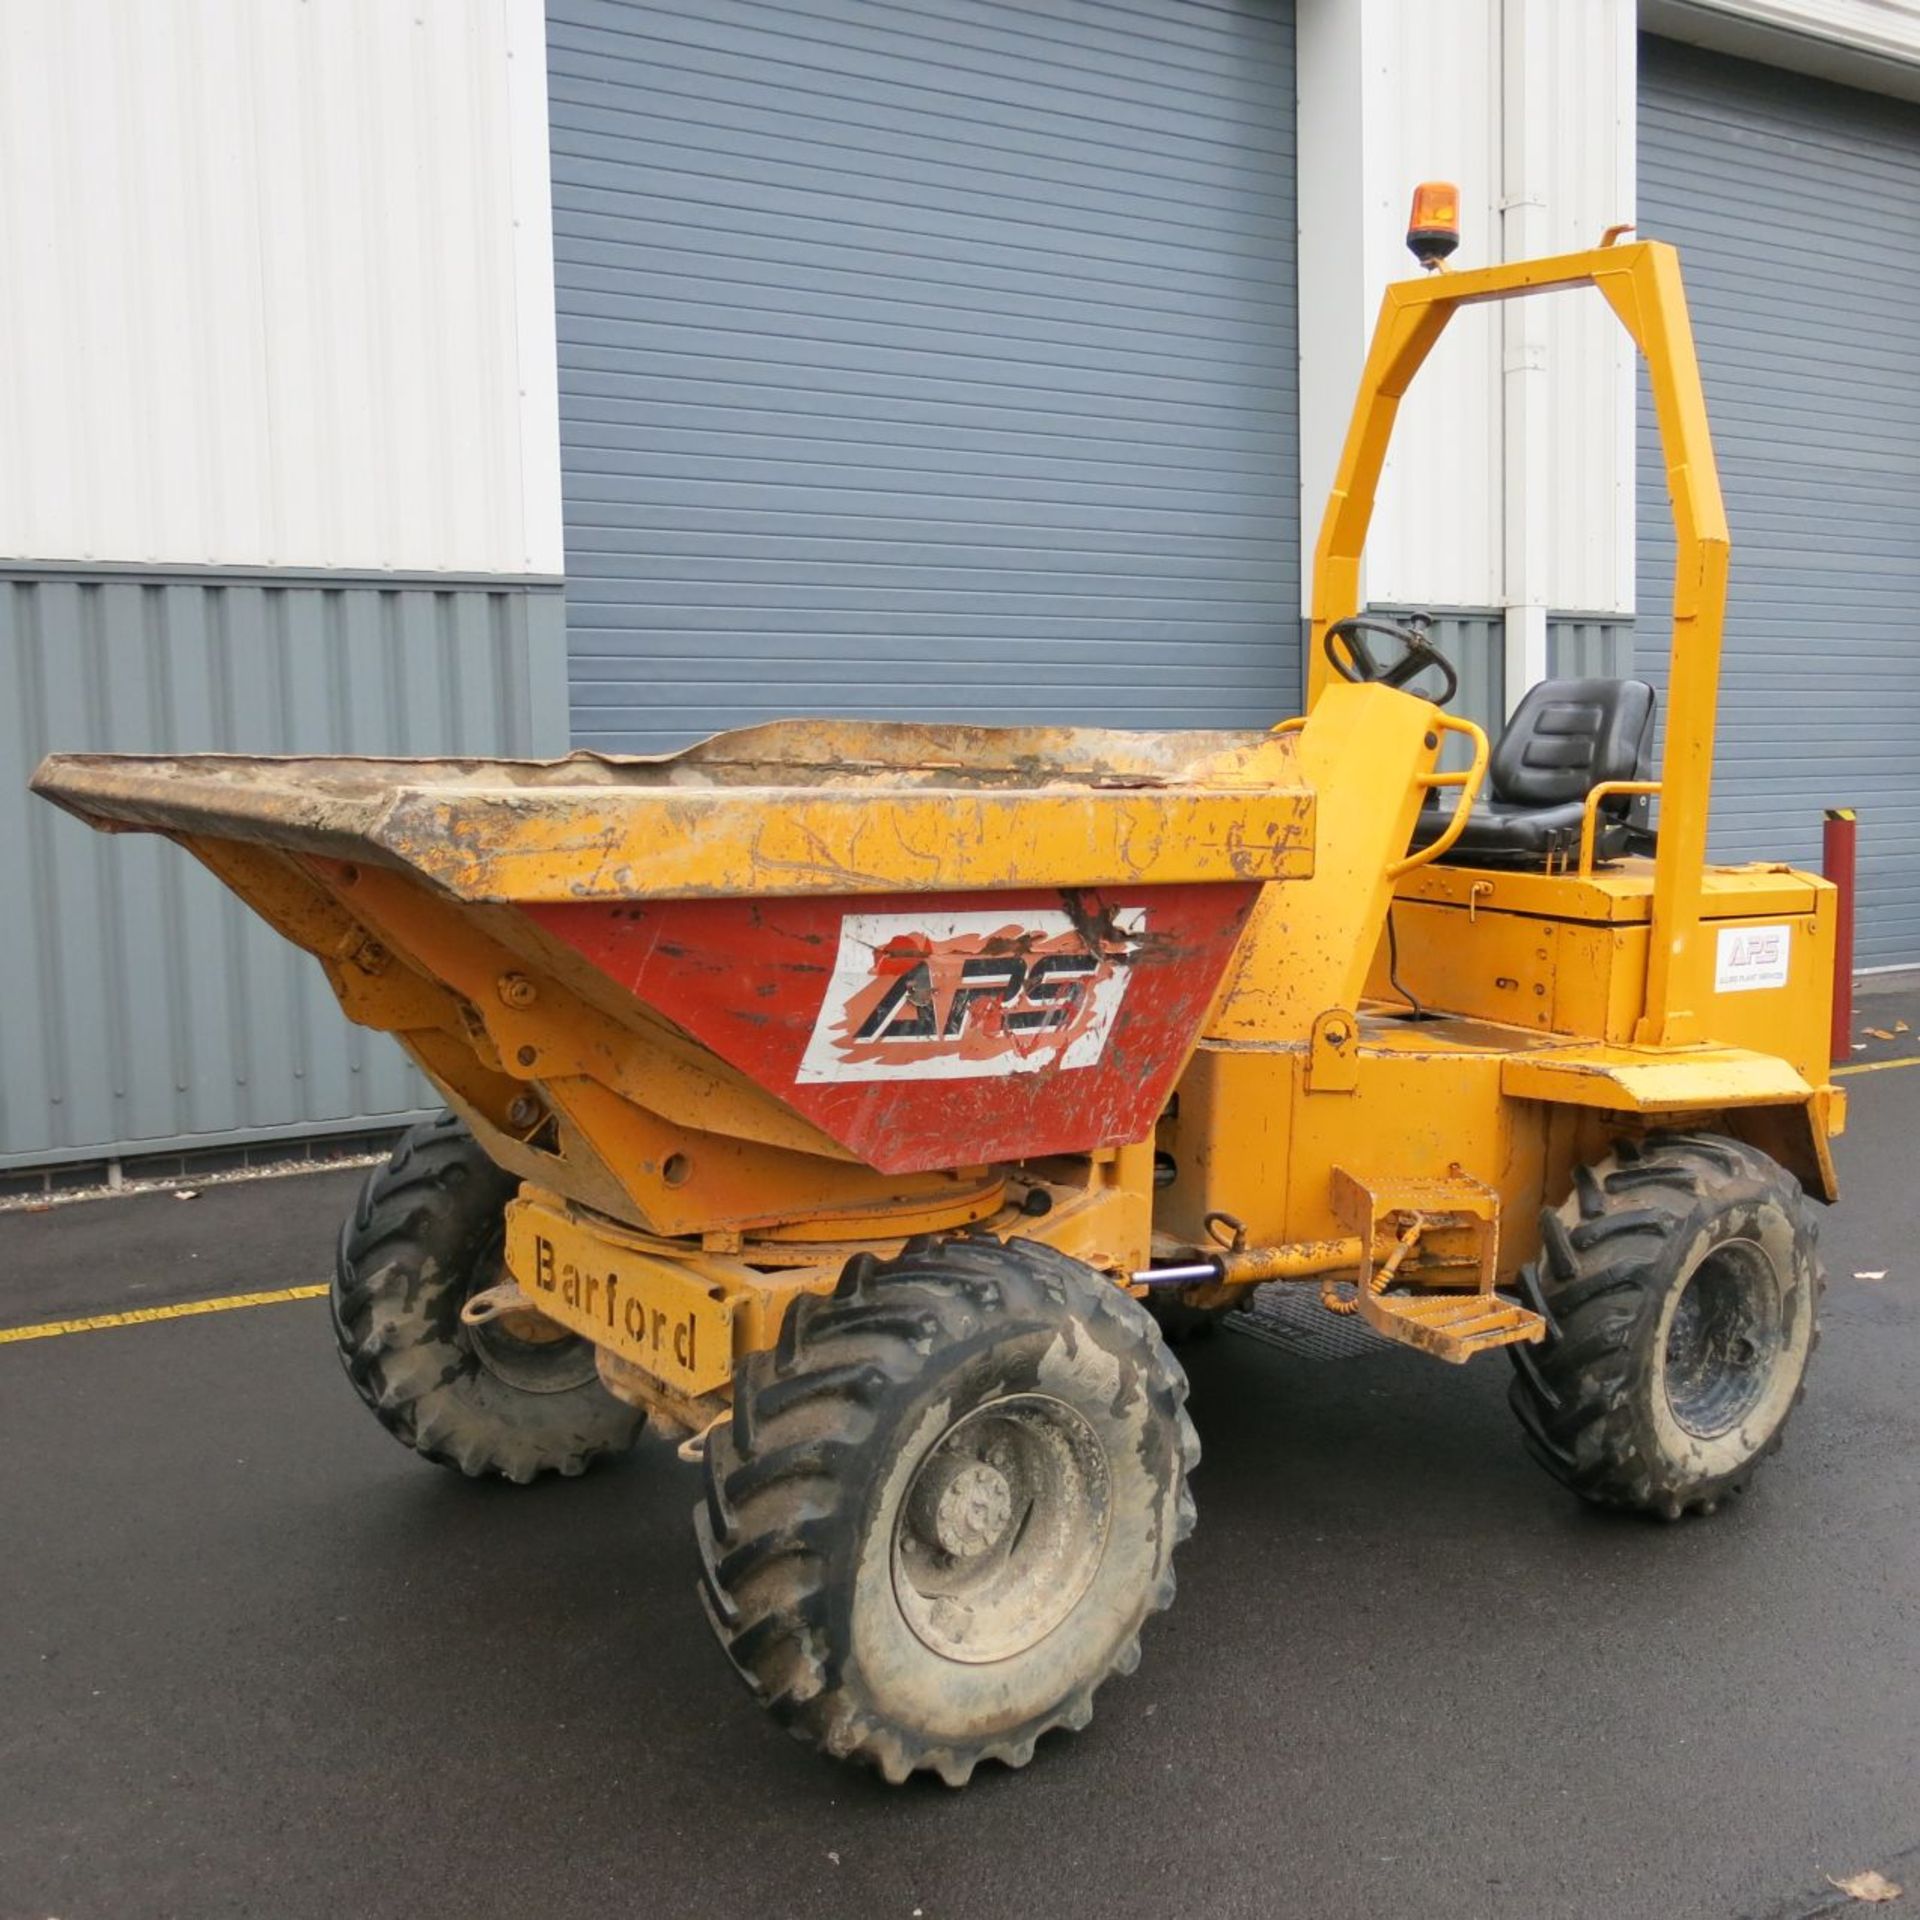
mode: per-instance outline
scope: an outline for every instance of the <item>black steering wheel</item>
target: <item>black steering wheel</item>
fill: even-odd
[[[1324,652],[1334,671],[1349,682],[1376,683],[1401,690],[1428,668],[1437,669],[1445,681],[1444,689],[1432,701],[1443,708],[1455,697],[1459,683],[1454,665],[1430,642],[1430,621],[1425,615],[1413,614],[1402,624],[1375,617],[1356,616],[1333,623],[1325,633]],[[1370,633],[1395,640],[1402,649],[1401,657],[1382,667],[1364,638]]]

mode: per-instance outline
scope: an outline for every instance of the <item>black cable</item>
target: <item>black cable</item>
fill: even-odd
[[[1406,1001],[1415,1019],[1424,1021],[1428,1016],[1423,1006],[1398,977],[1398,963],[1397,940],[1393,911],[1389,906],[1387,917],[1387,935],[1389,951],[1389,979],[1392,986]]]

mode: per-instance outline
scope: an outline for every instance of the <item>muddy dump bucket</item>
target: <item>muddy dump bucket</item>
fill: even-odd
[[[753,1218],[752,1204],[713,1190],[726,1154],[690,1155],[666,1137],[675,1128],[862,1164],[882,1176],[944,1170],[1137,1141],[1151,1131],[1261,887],[1312,870],[1312,802],[1286,740],[1262,733],[1157,735],[791,722],[729,734],[657,760],[575,756],[555,762],[54,755],[38,771],[35,790],[102,830],[153,830],[181,842],[288,937],[319,957],[350,1018],[394,1033],[460,1109],[548,1155],[542,1178],[610,1205],[617,1187],[651,1228],[669,1233]],[[790,1212],[792,1195],[762,1196],[766,1218]]]

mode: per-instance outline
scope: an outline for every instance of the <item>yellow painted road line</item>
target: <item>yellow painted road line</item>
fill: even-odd
[[[1837,1078],[1866,1073],[1920,1066],[1920,1056],[1875,1062],[1858,1063],[1833,1069],[1833,1077]]]
[[[325,1283],[270,1291],[250,1293],[13,1328],[0,1329],[0,1344],[33,1340],[322,1297],[329,1291]]]

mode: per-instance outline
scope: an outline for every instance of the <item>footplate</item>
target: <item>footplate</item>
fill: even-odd
[[[1368,1250],[1356,1283],[1356,1303],[1362,1321],[1385,1336],[1458,1365],[1491,1348],[1543,1340],[1547,1328],[1541,1316],[1494,1292],[1499,1232],[1499,1196],[1495,1189],[1456,1170],[1444,1178],[1374,1182],[1337,1166],[1332,1173],[1332,1202],[1337,1216]],[[1376,1267],[1375,1251],[1390,1242],[1394,1250]]]
[[[1539,1315],[1496,1294],[1395,1290],[1374,1296],[1362,1296],[1361,1311],[1366,1322],[1396,1341],[1418,1347],[1454,1363],[1463,1363],[1478,1353],[1500,1346],[1536,1342],[1545,1336],[1545,1323]]]

